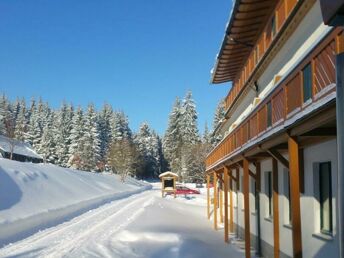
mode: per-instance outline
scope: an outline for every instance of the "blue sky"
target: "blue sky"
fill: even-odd
[[[230,0],[143,0],[61,0],[57,1],[43,0],[1,0],[0,5],[0,90],[13,100],[18,96],[28,98],[40,96],[57,109],[63,100],[85,107],[89,102],[93,102],[99,109],[105,101],[117,109],[123,110],[129,117],[131,129],[136,130],[141,122],[146,121],[161,134],[165,131],[169,114],[176,96],[184,96],[188,90],[192,90],[199,115],[199,124],[202,132],[206,121],[211,124],[214,110],[220,98],[226,95],[230,85],[209,85],[210,73],[221,42],[232,4]]]

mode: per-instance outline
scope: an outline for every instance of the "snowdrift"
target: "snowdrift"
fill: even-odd
[[[56,225],[89,210],[116,199],[120,199],[150,188],[150,185],[128,177],[125,183],[120,182],[119,176],[108,174],[99,174],[86,172],[63,168],[50,164],[35,164],[18,162],[0,158],[0,247],[11,242],[16,241],[45,228]]]

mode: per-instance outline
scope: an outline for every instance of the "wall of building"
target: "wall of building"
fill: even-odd
[[[331,140],[304,148],[304,193],[301,193],[301,200],[300,198],[301,209],[303,253],[304,257],[336,257],[338,253],[338,240],[336,232],[335,201],[335,197],[337,189],[336,185],[337,179],[336,175],[337,171],[337,161],[336,140]],[[333,194],[332,204],[333,224],[334,231],[332,237],[320,233],[320,218],[319,205],[314,192],[314,164],[331,161],[332,186]],[[289,219],[289,206],[288,195],[289,173],[288,169],[278,162],[279,196],[279,224],[280,246],[280,257],[293,257],[292,236],[292,229]],[[261,239],[262,253],[264,257],[273,257],[274,236],[273,233],[273,216],[269,218],[268,211],[268,207],[269,203],[267,191],[267,183],[265,173],[272,171],[272,158],[261,161],[261,191],[259,195],[260,201],[260,213]],[[237,209],[234,209],[234,222],[238,228],[239,237],[244,238],[244,203],[242,189],[242,180],[243,172],[240,168],[240,188],[238,192],[238,211],[239,217],[236,216]],[[250,218],[251,244],[256,247],[257,228],[254,196],[250,193]],[[283,156],[288,160],[288,154],[283,152]],[[250,178],[250,189],[252,186],[252,182]],[[249,168],[254,171],[253,167]]]
[[[301,198],[301,210],[302,232],[302,240],[304,257],[313,257],[317,258],[324,257],[338,257],[338,238],[336,230],[336,204],[335,197],[337,193],[337,145],[336,140],[332,140],[326,142],[308,147],[304,149],[305,167],[305,192]],[[333,230],[333,238],[320,233],[320,209],[318,201],[315,197],[314,184],[314,179],[315,165],[319,162],[327,162],[331,161],[332,189],[332,197]]]

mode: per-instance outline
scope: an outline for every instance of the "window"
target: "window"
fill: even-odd
[[[268,206],[267,213],[268,217],[272,217],[272,172],[265,172],[265,192],[268,198]]]
[[[275,15],[274,15],[271,20],[271,32],[272,38],[275,36],[277,31],[276,30],[276,19]]]
[[[312,69],[311,64],[309,64],[302,70],[303,78],[303,101],[305,102],[311,98],[312,96]]]
[[[331,163],[329,162],[319,163],[319,191],[320,213],[320,226],[321,232],[327,234],[331,234],[332,232],[332,196]]]
[[[268,127],[272,126],[272,112],[271,101],[267,103],[267,127]]]

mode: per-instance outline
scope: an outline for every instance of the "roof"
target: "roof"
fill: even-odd
[[[220,50],[216,58],[216,61],[214,67],[211,72],[211,83],[217,84],[234,80],[243,67],[264,27],[271,12],[278,2],[277,0],[235,0],[230,18],[228,23],[226,29]]]
[[[33,150],[31,145],[30,144],[19,141],[18,140],[10,139],[13,140],[14,140],[15,145],[14,148],[13,153],[29,157],[33,158],[42,159],[43,159],[43,157],[39,155]],[[0,135],[0,149],[6,152],[10,152],[11,147],[9,142],[10,140],[8,137],[6,137],[2,135]]]
[[[159,178],[168,176],[177,177],[178,179],[178,175],[175,173],[168,171],[167,172],[161,173],[159,176]]]

